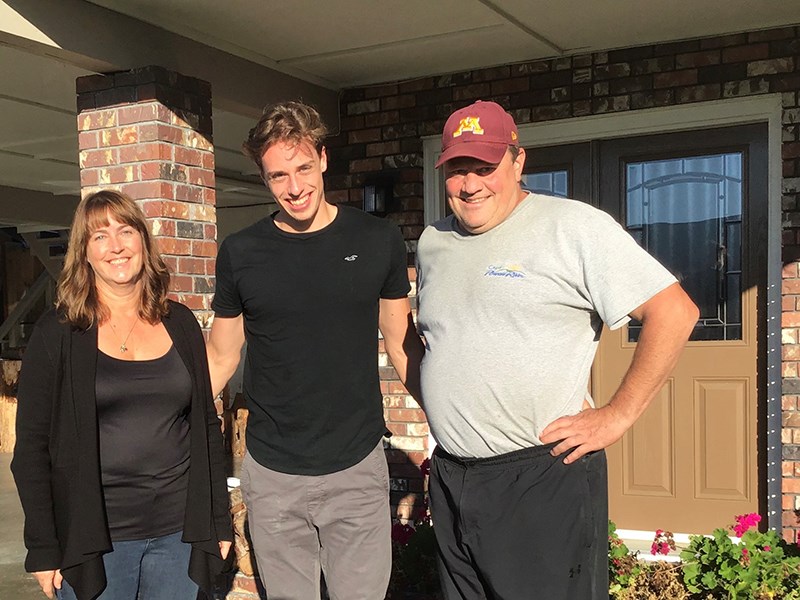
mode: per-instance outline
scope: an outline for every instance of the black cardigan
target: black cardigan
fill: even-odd
[[[11,466],[25,515],[24,539],[28,552],[25,565],[28,572],[58,569],[74,589],[79,600],[89,600],[101,592],[107,584],[101,555],[112,550],[102,492],[95,393],[97,350],[97,327],[82,331],[61,322],[56,311],[50,311],[39,320],[25,353],[19,381],[16,429],[17,439]],[[219,555],[219,540],[232,540],[224,467],[225,460],[219,424],[213,404],[203,335],[192,312],[181,304],[170,302],[170,312],[162,321],[192,378],[190,429],[190,467],[183,535],[183,540],[192,544],[189,575],[204,590],[209,590],[214,578],[225,566]]]

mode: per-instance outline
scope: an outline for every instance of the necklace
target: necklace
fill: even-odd
[[[120,347],[120,352],[124,353],[128,351],[127,345],[126,344],[131,335],[133,330],[139,321],[138,315],[130,329],[128,333],[125,337],[121,342]],[[116,331],[114,324],[112,322],[111,326],[112,332],[119,342],[120,338]]]

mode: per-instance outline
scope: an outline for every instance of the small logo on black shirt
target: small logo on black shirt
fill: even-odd
[[[355,261],[358,257],[358,255],[357,254],[354,254],[344,257],[344,260],[350,262],[351,262]]]

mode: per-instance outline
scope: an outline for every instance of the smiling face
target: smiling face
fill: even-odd
[[[479,234],[490,230],[505,220],[526,195],[520,186],[525,156],[525,150],[520,148],[516,159],[508,149],[499,164],[487,163],[471,157],[459,157],[449,160],[444,164],[445,186],[449,204],[460,225],[470,234]]]
[[[309,141],[294,142],[290,141],[279,141],[268,148],[262,156],[262,175],[265,182],[278,202],[280,209],[275,219],[277,225],[282,229],[293,232],[309,232],[321,229],[331,222],[336,213],[336,209],[325,201],[322,175],[327,167],[327,157],[324,147],[319,153]]]
[[[95,285],[101,296],[109,291],[137,285],[140,281],[143,265],[143,243],[141,233],[133,226],[119,221],[108,211],[105,222],[100,222],[89,233],[86,248],[86,256],[95,276]]]

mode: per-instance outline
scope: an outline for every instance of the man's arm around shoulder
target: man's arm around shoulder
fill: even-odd
[[[215,316],[212,325],[206,347],[213,395],[217,396],[222,390],[236,370],[240,360],[241,350],[245,340],[243,315],[228,317]]]
[[[587,409],[576,415],[563,417],[553,422],[544,429],[541,436],[542,443],[560,442],[551,450],[554,456],[575,448],[565,459],[565,463],[573,462],[589,452],[604,448],[619,440],[641,415],[661,388],[675,365],[699,317],[698,309],[679,284],[675,283],[658,293],[632,312],[631,316],[642,322],[642,328],[631,364],[620,385],[608,404],[596,409]]]

